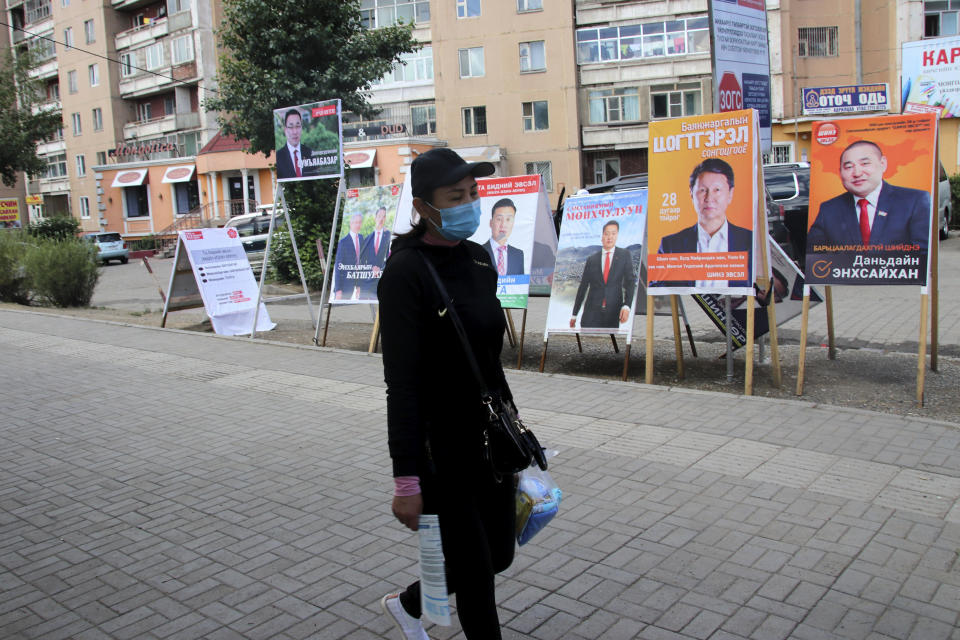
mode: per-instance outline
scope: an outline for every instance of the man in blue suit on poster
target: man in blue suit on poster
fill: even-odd
[[[351,216],[349,223],[349,232],[340,239],[337,246],[334,279],[334,296],[336,300],[351,300],[364,289],[364,282],[359,276],[364,272],[362,268],[363,260],[362,248],[364,240],[363,236],[359,233],[362,225],[362,216],[359,212]]]
[[[582,306],[583,310],[579,325],[583,328],[603,328],[616,331],[619,325],[628,321],[635,291],[636,279],[631,255],[628,249],[616,247],[619,231],[619,223],[615,220],[610,220],[603,226],[601,240],[601,250],[586,259],[579,286],[577,290],[570,320],[570,329],[575,328],[577,318]]]
[[[858,245],[877,248],[881,245],[911,244],[927,250],[931,219],[931,205],[930,194],[921,190],[891,185],[882,179],[887,167],[887,159],[879,145],[871,141],[861,140],[851,144],[841,153],[839,175],[846,192],[822,203],[807,238],[807,254],[812,255],[818,245]]]
[[[716,158],[711,158],[703,161],[694,168],[689,179],[690,194],[697,216],[697,224],[662,238],[658,250],[659,254],[685,253],[747,252],[748,279],[738,281],[661,281],[651,282],[651,286],[671,287],[749,287],[752,283],[752,258],[752,231],[734,225],[727,220],[726,212],[734,197],[734,170],[726,161]]]
[[[381,206],[376,212],[374,219],[375,225],[373,231],[363,239],[361,250],[361,264],[372,266],[371,273],[372,277],[365,280],[362,293],[364,298],[376,299],[376,290],[380,275],[389,254],[391,233],[385,226],[386,216],[386,208]]]

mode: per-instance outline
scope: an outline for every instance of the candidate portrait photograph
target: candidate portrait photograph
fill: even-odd
[[[719,287],[748,287],[751,283],[751,272],[752,230],[736,226],[728,220],[728,208],[734,199],[735,175],[730,163],[717,158],[709,158],[696,165],[690,174],[689,181],[690,196],[697,219],[695,224],[680,231],[663,237],[656,253],[663,254],[681,253],[685,254],[708,253],[747,252],[748,279],[739,281],[710,280],[706,281],[653,281],[650,286],[696,287],[700,288]]]
[[[930,194],[922,190],[892,185],[884,179],[889,161],[880,145],[870,140],[859,140],[848,145],[841,154],[837,171],[845,192],[821,203],[807,236],[807,254],[826,251],[825,246],[858,245],[864,248],[888,245],[911,244],[925,250],[928,245],[932,212]]]
[[[313,150],[307,146],[301,143],[303,132],[303,117],[301,111],[296,108],[290,108],[283,113],[282,131],[286,142],[276,150],[276,171],[278,180],[293,179],[318,175],[319,167],[303,165],[303,160],[313,158]]]
[[[356,276],[360,270],[356,268],[364,263],[363,245],[364,239],[360,232],[363,222],[363,214],[354,212],[349,219],[348,232],[340,238],[337,245],[334,276],[334,300],[349,300],[364,290],[364,283],[362,279],[348,277],[348,274]]]
[[[628,249],[617,247],[620,225],[616,220],[610,220],[603,225],[601,237],[601,249],[586,259],[575,297],[569,322],[569,328],[575,328],[580,314],[580,328],[608,328],[615,330],[622,324],[630,320],[630,313],[636,286],[636,275],[631,254]]]
[[[491,263],[499,275],[521,275],[525,273],[524,264],[524,252],[519,248],[508,243],[514,228],[517,211],[514,201],[509,198],[503,198],[494,203],[491,211],[490,226],[491,234],[489,240],[483,245],[491,259]]]
[[[372,277],[364,281],[363,288],[365,292],[364,298],[376,298],[376,289],[379,278],[390,251],[391,232],[386,227],[387,209],[380,205],[374,215],[374,229],[361,240],[360,264],[371,266]]]

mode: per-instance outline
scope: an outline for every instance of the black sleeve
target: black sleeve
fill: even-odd
[[[382,275],[378,284],[383,362],[387,394],[388,445],[395,476],[418,475],[417,463],[420,456],[424,439],[417,382],[421,379],[417,366],[422,359],[422,320],[421,308],[424,298],[422,281],[416,268],[419,257],[411,250],[394,256]]]

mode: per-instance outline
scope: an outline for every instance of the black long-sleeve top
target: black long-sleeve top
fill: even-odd
[[[378,284],[383,361],[387,393],[388,443],[395,477],[433,473],[442,475],[476,471],[482,463],[482,432],[486,411],[480,401],[480,389],[466,359],[461,342],[448,315],[440,316],[444,306],[434,281],[418,253],[422,253],[434,264],[458,312],[489,390],[512,402],[500,361],[505,320],[496,292],[497,275],[484,248],[468,240],[451,247],[429,245],[420,238],[397,238]]]

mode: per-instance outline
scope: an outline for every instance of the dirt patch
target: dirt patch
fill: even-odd
[[[905,416],[932,418],[960,424],[960,357],[940,356],[937,371],[925,370],[925,395],[923,407],[916,407],[917,355],[872,348],[838,349],[836,360],[829,360],[826,347],[808,345],[803,400],[814,403],[864,409]],[[698,357],[692,357],[688,341],[684,343],[684,377],[679,378],[673,342],[660,340],[655,343],[654,362],[654,384],[743,395],[745,368],[743,349],[735,353],[733,378],[728,382],[723,343],[714,338],[695,335]],[[622,375],[625,344],[620,341],[617,354],[609,337],[594,337],[581,339],[583,353],[579,352],[575,338],[571,336],[551,337],[544,370],[548,372],[614,380]],[[776,387],[769,362],[755,366],[753,395],[784,399],[799,399],[795,394],[799,345],[787,344],[780,348],[782,385]],[[1,303],[0,308],[25,310],[156,327],[160,326],[161,312],[129,312],[105,308],[57,309]],[[331,321],[326,346],[359,351],[367,351],[372,324]],[[307,321],[284,321],[284,327],[257,335],[263,340],[313,346],[314,330]],[[168,318],[167,327],[202,332],[213,332],[201,309],[195,314],[177,313]],[[527,332],[521,368],[534,371],[538,369],[543,347],[542,332]],[[634,341],[628,369],[628,381],[644,382],[644,345],[642,338]],[[502,354],[504,367],[508,369],[517,367],[518,350],[506,343]]]

